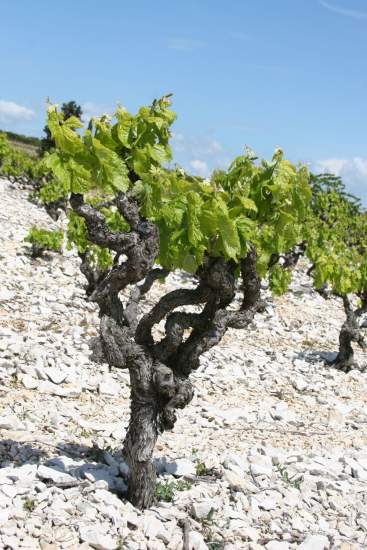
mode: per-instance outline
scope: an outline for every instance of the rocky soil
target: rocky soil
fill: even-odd
[[[311,289],[304,267],[297,271],[290,293],[275,300],[264,290],[268,306],[246,332],[229,331],[221,344],[203,357],[201,369],[192,378],[197,391],[193,402],[182,412],[173,432],[162,435],[156,450],[160,499],[155,507],[142,513],[132,507],[125,498],[127,471],[120,452],[129,416],[129,380],[126,372],[91,363],[88,340],[97,333],[97,308],[84,300],[83,279],[73,252],[32,260],[23,239],[33,223],[51,228],[54,224],[44,211],[27,200],[28,191],[0,179],[0,548],[17,549],[182,550],[259,550],[280,550],[367,549],[367,374],[356,370],[344,375],[323,362],[336,351],[338,334],[343,318],[341,303],[336,299],[325,301]],[[152,289],[145,302],[147,308],[163,291],[188,282],[178,274]],[[367,356],[357,353],[359,365],[367,367]]]

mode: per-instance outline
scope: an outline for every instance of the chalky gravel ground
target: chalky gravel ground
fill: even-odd
[[[184,526],[191,550],[259,550],[280,550],[367,549],[367,374],[355,370],[346,375],[326,366],[321,356],[333,357],[344,312],[338,300],[325,301],[311,289],[305,266],[297,272],[290,293],[275,300],[264,290],[268,310],[259,316],[247,331],[229,331],[221,344],[203,357],[201,369],[192,377],[197,391],[193,401],[181,414],[173,432],[160,437],[156,452],[160,483],[172,482],[171,502],[162,502],[141,514],[124,499],[127,470],[120,453],[129,415],[129,382],[127,372],[93,364],[89,358],[88,340],[96,334],[97,314],[94,305],[86,302],[76,256],[69,252],[32,261],[23,239],[33,223],[51,228],[54,224],[44,211],[27,200],[28,192],[4,180],[0,183],[0,548],[19,549],[182,550]],[[188,282],[177,274],[152,290],[145,303],[146,308],[162,293]],[[366,367],[367,357],[357,353],[359,364]]]

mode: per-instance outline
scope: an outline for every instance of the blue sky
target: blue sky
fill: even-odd
[[[174,93],[173,106],[179,117],[174,127],[173,145],[177,162],[193,173],[207,175],[214,167],[223,167],[247,145],[268,159],[276,146],[281,146],[291,161],[310,163],[314,170],[330,170],[342,175],[351,191],[367,200],[367,0],[149,0],[126,1],[122,0],[65,0],[57,2],[42,0],[1,0],[0,66],[0,128],[41,136],[45,118],[45,100],[48,95],[56,104],[73,99],[83,106],[86,115],[112,112],[118,102],[133,110],[168,92]]]

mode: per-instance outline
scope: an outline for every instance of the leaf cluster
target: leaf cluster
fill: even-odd
[[[263,160],[258,162],[252,151],[246,149],[244,155],[237,157],[227,171],[216,172],[209,181],[188,175],[181,169],[170,170],[166,167],[172,156],[169,140],[171,127],[176,115],[169,109],[170,99],[166,96],[146,107],[142,107],[135,116],[120,106],[112,119],[106,116],[93,119],[88,128],[81,132],[82,124],[75,116],[67,119],[52,104],[48,111],[48,126],[56,143],[57,150],[45,158],[45,163],[52,172],[61,194],[81,193],[89,203],[102,203],[121,192],[129,192],[139,200],[142,214],[158,226],[160,235],[160,252],[158,260],[163,267],[171,270],[178,268],[194,274],[202,264],[205,256],[220,257],[239,265],[253,244],[258,249],[258,272],[263,278],[269,273],[273,290],[280,293],[287,289],[291,273],[272,266],[269,272],[269,261],[273,254],[286,252],[301,240],[307,205],[311,198],[307,168],[294,166],[283,158],[282,150],[277,150],[270,162]],[[80,253],[90,248],[84,223],[73,215],[69,224],[69,241],[76,244]],[[103,212],[109,224],[116,220],[117,213],[110,208]],[[120,229],[126,231],[126,221],[119,219]]]
[[[26,176],[29,180],[34,180],[40,177],[41,171],[41,165],[38,159],[33,157],[22,151],[11,146],[5,133],[0,133],[0,174],[1,174],[7,177],[17,177]]]
[[[359,200],[346,192],[343,182],[338,178],[328,173],[310,178],[313,188],[313,197],[306,225],[305,223],[306,254],[313,264],[313,275],[316,288],[320,288],[327,284],[336,295],[345,295],[349,293],[361,294],[367,287],[367,214],[362,210]]]
[[[40,139],[36,137],[28,136],[21,134],[9,131],[5,131],[1,132],[4,133],[8,139],[17,142],[19,142],[26,145],[30,145],[36,147],[40,146]]]
[[[65,192],[86,194],[97,191],[101,195],[113,195],[118,192],[126,192],[134,182],[154,168],[171,159],[171,150],[168,143],[169,137],[169,127],[176,116],[167,108],[169,103],[167,98],[152,103],[152,107],[142,107],[134,117],[121,106],[116,110],[114,124],[109,117],[93,118],[82,136],[78,130],[84,126],[76,116],[67,118],[54,106],[50,106],[48,112],[48,125],[57,146],[57,151],[47,156],[45,163],[62,185]]]
[[[284,159],[281,150],[277,150],[271,162],[263,161],[256,163],[256,156],[247,148],[244,155],[236,158],[227,171],[214,173],[210,181],[188,176],[181,170],[158,170],[141,180],[134,188],[139,197],[144,215],[155,222],[160,229],[161,243],[159,261],[166,269],[180,268],[194,274],[202,263],[205,255],[224,258],[238,265],[248,252],[251,245],[255,245],[258,253],[258,272],[263,278],[268,273],[270,259],[273,254],[285,253],[302,239],[302,222],[306,215],[308,202],[311,197],[307,170],[303,167],[297,168]],[[285,291],[290,278],[290,273],[271,268],[269,273],[274,291]]]
[[[51,231],[43,229],[33,226],[24,240],[34,245],[41,250],[48,250],[57,252],[61,252],[63,241],[64,235],[62,230]]]
[[[61,111],[65,119],[72,117],[75,117],[81,119],[83,113],[81,106],[74,101],[68,101],[70,102],[63,103],[61,107]],[[51,132],[47,124],[44,128],[44,132],[45,136],[40,140],[40,150],[41,156],[48,152],[51,152],[55,147],[55,141],[52,136]]]

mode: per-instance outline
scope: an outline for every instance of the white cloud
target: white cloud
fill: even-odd
[[[348,191],[360,198],[367,205],[367,158],[358,157],[354,157],[349,159],[331,158],[320,160],[315,163],[315,170],[318,172],[329,172],[341,177],[346,185]]]
[[[229,163],[228,154],[220,142],[210,136],[187,136],[179,132],[175,132],[172,136],[172,146],[176,159],[181,165],[189,170],[194,170],[198,176],[207,177],[215,169],[223,168],[227,167]]]
[[[109,106],[103,105],[98,104],[93,102],[85,102],[82,106],[83,116],[84,120],[89,121],[90,118],[95,117],[100,117],[105,114],[110,114],[114,112],[116,110]]]
[[[351,17],[357,19],[366,19],[367,17],[367,12],[363,12],[351,9],[338,6],[325,1],[326,0],[319,0],[319,3],[325,8],[330,11],[343,16]]]
[[[217,141],[213,139],[209,139],[206,146],[207,148],[207,154],[215,154],[221,152],[223,149],[222,145]]]
[[[181,133],[172,133],[172,143],[173,149],[177,152],[185,152],[192,155],[194,154],[202,156],[204,155],[213,156],[223,151],[222,145],[216,140],[212,138],[208,137],[199,137],[201,136],[191,137],[187,138],[186,136]]]
[[[202,47],[205,45],[202,41],[194,40],[195,39],[177,38],[173,38],[168,41],[168,48],[186,52],[190,52]]]
[[[0,122],[7,123],[31,120],[35,115],[34,111],[11,101],[0,100]]]
[[[208,164],[204,161],[199,159],[194,159],[189,162],[189,163],[191,167],[196,173],[198,175],[204,178],[208,176],[209,176],[210,171],[209,170]]]
[[[339,176],[344,167],[348,164],[348,160],[346,159],[330,158],[324,160],[318,161],[316,165],[318,170],[322,172],[329,172]]]

